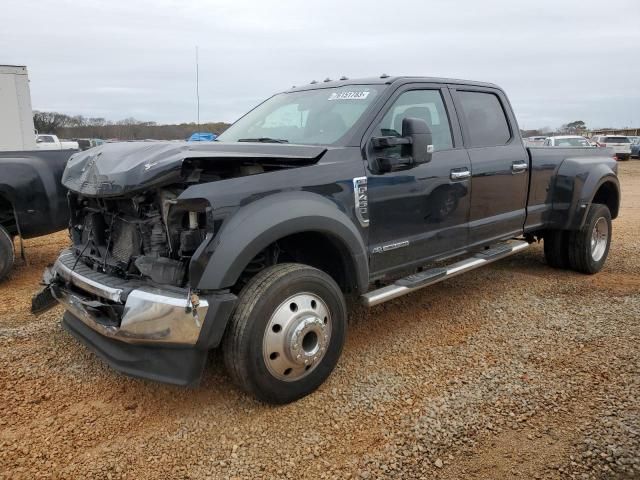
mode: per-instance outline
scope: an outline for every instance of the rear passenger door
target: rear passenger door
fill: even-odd
[[[469,222],[469,245],[473,246],[516,236],[522,233],[526,215],[526,204],[528,192],[528,154],[519,137],[517,124],[505,95],[500,90],[480,87],[462,86],[451,86],[451,90],[462,129],[464,144],[468,151],[471,163],[471,200]]]

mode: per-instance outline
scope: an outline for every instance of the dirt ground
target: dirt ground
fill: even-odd
[[[590,276],[548,268],[539,244],[524,253],[369,310],[353,308],[345,351],[336,371],[316,393],[291,405],[276,407],[262,405],[237,390],[228,382],[218,354],[212,354],[201,386],[195,389],[184,389],[127,378],[114,372],[60,328],[61,308],[56,308],[38,319],[29,314],[30,297],[37,289],[42,270],[68,241],[64,232],[26,242],[28,265],[19,265],[0,289],[0,478],[400,478],[471,479],[640,478],[640,161],[619,162],[623,196],[621,215],[614,223],[614,237],[608,261],[601,274]]]

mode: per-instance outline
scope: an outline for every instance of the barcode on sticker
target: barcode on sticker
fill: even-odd
[[[335,92],[330,95],[328,99],[329,101],[334,100],[362,100],[367,98],[370,92],[368,91],[348,91],[344,92],[339,93]]]

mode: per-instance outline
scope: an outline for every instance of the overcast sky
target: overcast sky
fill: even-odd
[[[640,126],[640,0],[577,1],[405,0],[242,1],[92,0],[0,0],[0,63],[28,66],[33,108],[116,120],[128,117],[164,123],[195,121],[195,45],[199,45],[201,116],[202,121],[231,121],[272,93],[316,79],[378,75],[382,73],[452,77],[494,82],[506,89],[522,128],[555,127],[573,120],[584,120],[588,126]]]

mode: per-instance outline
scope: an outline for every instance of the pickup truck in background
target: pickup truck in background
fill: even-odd
[[[619,214],[620,194],[616,163],[609,148],[525,148],[508,98],[499,87],[486,83],[434,78],[384,77],[310,84],[275,95],[242,117],[213,142],[169,142],[108,144],[75,155],[67,165],[62,182],[69,190],[71,246],[44,274],[45,289],[33,299],[37,311],[59,302],[66,307],[62,325],[120,372],[134,376],[184,385],[199,381],[209,351],[220,346],[229,375],[237,385],[266,402],[287,403],[310,393],[328,377],[340,358],[347,327],[346,295],[357,296],[368,308],[525,250],[531,243],[542,240],[548,264],[589,274],[600,271],[607,257],[612,233],[611,221]]]
[[[5,278],[13,266],[15,255],[13,238],[17,236],[26,239],[48,234],[65,229],[68,225],[69,212],[67,203],[66,190],[60,182],[68,159],[75,151],[65,151],[24,151],[0,152],[0,170],[3,174],[0,178],[0,280]]]
[[[36,148],[40,150],[79,150],[79,145],[77,141],[61,141],[56,135],[48,134],[36,134]]]

